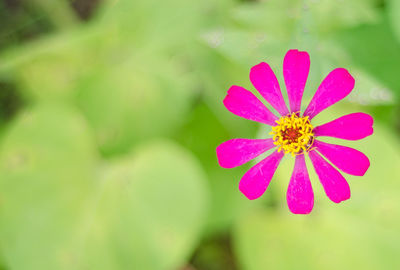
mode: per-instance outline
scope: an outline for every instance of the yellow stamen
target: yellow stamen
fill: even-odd
[[[303,117],[299,117],[295,112],[290,115],[284,116],[275,122],[278,124],[272,128],[272,132],[269,133],[273,136],[274,144],[278,146],[278,152],[283,150],[285,154],[289,153],[293,156],[300,154],[304,151],[305,152],[309,151],[313,143],[314,138],[313,131],[313,127],[311,124],[308,116]]]

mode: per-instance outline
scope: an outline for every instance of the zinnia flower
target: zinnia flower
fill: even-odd
[[[227,109],[238,116],[272,126],[272,138],[262,139],[234,139],[224,142],[216,148],[219,165],[225,168],[232,168],[243,164],[253,159],[272,148],[277,148],[274,152],[246,172],[240,181],[239,186],[240,191],[250,200],[259,198],[266,190],[280,162],[285,154],[289,154],[295,157],[294,169],[288,186],[286,198],[290,211],[297,214],[309,214],[314,206],[314,196],[305,161],[305,153],[309,156],[326,194],[331,201],[339,203],[350,198],[350,189],[346,180],[337,169],[348,174],[359,176],[363,176],[369,167],[370,163],[366,155],[355,149],[320,141],[319,137],[326,136],[349,140],[359,140],[373,134],[373,118],[369,115],[361,112],[349,114],[327,123],[316,127],[312,126],[312,120],[317,114],[346,97],[353,89],[355,81],[346,69],[338,68],[330,72],[320,85],[306,109],[301,113],[301,102],[310,66],[310,59],[308,53],[296,50],[288,50],[283,62],[283,74],[288,96],[290,107],[289,111],[283,98],[277,78],[268,64],[263,62],[251,68],[250,75],[251,82],[265,100],[280,114],[280,119],[274,114],[251,92],[239,86],[231,86],[223,102]]]

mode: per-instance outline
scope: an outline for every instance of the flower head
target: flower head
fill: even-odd
[[[225,168],[232,168],[243,164],[271,149],[276,148],[274,152],[250,169],[242,178],[239,185],[240,191],[250,200],[259,198],[266,190],[280,162],[285,154],[289,154],[295,158],[295,165],[287,191],[287,201],[290,211],[297,214],[306,214],[311,212],[314,202],[314,196],[305,161],[305,154],[309,156],[327,196],[335,203],[339,203],[350,198],[350,189],[346,180],[336,168],[351,175],[361,176],[365,174],[370,164],[368,158],[358,150],[340,145],[330,144],[320,141],[319,137],[326,136],[349,140],[358,140],[373,134],[373,119],[370,115],[363,113],[353,113],[316,127],[312,126],[312,120],[317,114],[346,97],[354,87],[355,81],[346,69],[338,68],[329,73],[319,86],[314,96],[305,110],[301,113],[301,102],[310,66],[310,59],[308,53],[290,49],[283,60],[283,71],[290,107],[289,111],[283,98],[278,81],[269,65],[263,62],[253,67],[250,72],[250,80],[254,86],[265,100],[280,114],[279,118],[274,114],[254,95],[250,91],[238,86],[231,86],[223,102],[226,108],[231,112],[241,117],[268,125],[272,127],[270,134],[273,138],[261,139],[233,139],[225,142],[217,147],[217,156],[220,165]]]
[[[277,125],[272,127],[272,131],[270,133],[273,137],[274,143],[278,148],[279,153],[282,149],[286,153],[290,153],[294,156],[297,154],[301,154],[308,151],[311,147],[313,142],[313,127],[311,124],[308,116],[303,117],[299,117],[296,113],[291,113],[291,115],[281,117],[277,122],[276,120]]]

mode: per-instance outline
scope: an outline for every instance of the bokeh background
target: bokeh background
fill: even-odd
[[[357,269],[400,269],[400,119],[400,1],[396,0],[156,0],[0,0],[0,270],[117,269],[164,270]],[[282,84],[282,61],[287,50],[294,48],[309,51],[311,58],[311,70],[304,97],[303,106],[309,101],[322,79],[333,68],[346,67],[356,79],[356,87],[349,97],[320,114],[313,123],[317,125],[351,112],[363,111],[375,116],[374,134],[363,141],[324,140],[354,147],[367,153],[372,165],[364,177],[346,176],[352,190],[352,199],[337,205],[328,201],[311,166],[309,170],[315,194],[315,208],[309,216],[291,215],[286,205],[285,194],[293,166],[293,159],[285,157],[263,198],[249,202],[238,190],[239,179],[253,163],[229,170],[219,168],[214,149],[222,142],[234,137],[268,138],[268,128],[232,115],[221,104],[230,85],[237,84],[254,91],[248,79],[249,68],[262,61],[270,63]]]

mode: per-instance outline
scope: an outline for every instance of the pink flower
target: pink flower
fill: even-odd
[[[277,148],[274,152],[246,172],[239,184],[240,191],[250,200],[259,198],[266,190],[280,162],[285,154],[290,154],[295,157],[295,164],[286,195],[288,206],[291,212],[297,214],[309,214],[314,206],[314,196],[305,161],[305,156],[307,152],[326,194],[332,202],[339,203],[350,198],[350,190],[349,185],[338,169],[348,174],[359,176],[364,175],[370,165],[368,158],[359,151],[348,147],[322,142],[318,138],[326,136],[349,140],[359,140],[373,134],[373,119],[370,115],[363,113],[352,113],[317,127],[312,126],[311,121],[317,114],[346,97],[353,89],[355,81],[346,69],[338,68],[329,73],[327,77],[323,80],[305,111],[301,114],[301,102],[310,66],[310,59],[308,53],[290,49],[283,60],[283,73],[289,100],[290,107],[289,111],[283,98],[278,81],[276,77],[268,64],[263,62],[251,68],[250,75],[251,82],[261,95],[280,115],[280,119],[274,114],[254,95],[249,91],[239,86],[231,86],[223,102],[226,108],[232,113],[244,118],[272,126],[272,138],[264,139],[234,139],[224,142],[216,148],[219,165],[225,168],[232,168],[243,164],[253,159],[272,148]]]

